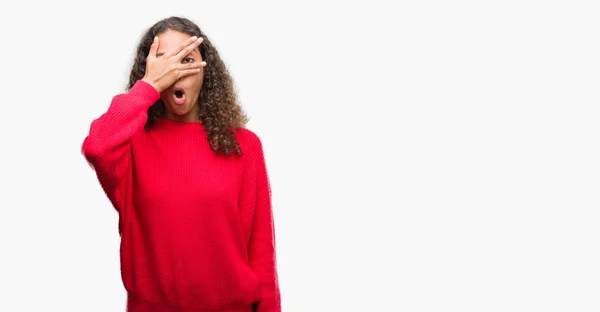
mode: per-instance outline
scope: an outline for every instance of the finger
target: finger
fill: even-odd
[[[203,38],[201,37],[189,44],[176,55],[176,59],[179,60],[183,59],[184,57],[188,55],[194,50],[203,42]]]
[[[176,68],[176,75],[177,79],[179,79],[188,75],[193,74],[199,73],[206,64],[206,62],[198,62],[200,63],[184,64],[179,64]]]
[[[165,54],[166,57],[169,57],[173,55],[177,55],[179,52],[183,50],[189,45],[197,40],[197,36],[193,36],[184,41],[175,49],[171,51],[167,51]]]
[[[152,58],[156,57],[156,55],[158,47],[158,42],[159,40],[157,36],[155,36],[153,42],[150,47],[150,52],[149,50],[148,58]]]
[[[191,69],[187,69],[178,71],[178,76],[177,74],[178,79],[188,76],[200,73],[202,69],[200,68],[195,68]]]
[[[206,64],[206,62],[202,61],[204,62],[199,62],[184,64],[180,64],[177,66],[177,70],[181,71],[184,70],[201,68],[205,66]]]
[[[186,46],[185,48],[178,52],[176,56],[175,56],[177,61],[179,61],[183,59],[184,57],[188,55],[193,51],[200,45],[203,40],[203,38],[201,37],[199,38]]]

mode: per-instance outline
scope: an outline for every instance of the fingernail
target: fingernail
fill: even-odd
[[[192,39],[195,40],[198,38],[195,36],[193,36]]]
[[[155,36],[153,42],[157,42],[158,38],[159,37]]]

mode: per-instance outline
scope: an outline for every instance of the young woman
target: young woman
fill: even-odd
[[[82,153],[96,173],[99,182],[119,216],[121,275],[128,296],[127,307],[128,312],[189,311],[270,312],[281,311],[275,249],[275,237],[270,185],[261,141],[255,133],[245,128],[247,119],[237,102],[231,78],[217,51],[197,25],[185,18],[171,17],[158,22],[146,31],[139,44],[126,92],[113,97],[107,111],[92,122],[82,146]]]

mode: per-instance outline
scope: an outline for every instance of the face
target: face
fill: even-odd
[[[192,121],[199,121],[198,112],[198,98],[203,83],[204,69],[203,67],[199,73],[186,76],[182,78],[161,93],[161,98],[165,105],[168,119],[185,122]],[[181,32],[170,30],[159,35],[159,44],[157,52],[157,58],[166,52],[179,47],[181,43],[190,38],[190,35]],[[199,48],[197,48],[182,59],[180,63],[191,63],[203,61],[200,54]]]

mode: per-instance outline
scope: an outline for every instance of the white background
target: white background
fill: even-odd
[[[0,311],[125,311],[125,296],[119,272],[117,216],[79,150],[91,121],[107,109],[112,96],[124,90],[135,47],[143,31],[161,18],[179,14],[197,22],[220,52],[234,78],[242,105],[252,120],[247,126],[262,138],[272,185],[282,303],[285,312],[354,311],[600,311],[600,169],[598,88],[600,80],[599,10],[593,1],[456,1],[268,2],[250,1],[38,2],[21,1],[0,7],[2,92],[0,132]]]

